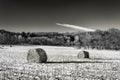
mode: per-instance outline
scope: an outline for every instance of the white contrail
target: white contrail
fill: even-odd
[[[60,26],[72,28],[81,30],[89,32],[93,32],[97,30],[87,28],[74,25],[66,24],[56,23],[56,25],[60,25]]]

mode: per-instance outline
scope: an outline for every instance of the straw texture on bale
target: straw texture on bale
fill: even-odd
[[[79,59],[88,58],[89,58],[89,52],[85,51],[80,51],[77,56]]]
[[[36,48],[38,49],[30,49],[28,52],[27,57],[27,61],[30,63],[43,63],[47,62],[47,56],[46,52],[42,49],[40,48]]]

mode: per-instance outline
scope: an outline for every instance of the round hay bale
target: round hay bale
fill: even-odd
[[[80,51],[77,56],[79,59],[88,58],[89,58],[89,52],[85,51]]]
[[[47,56],[46,52],[42,49],[40,48],[36,48],[38,49],[30,49],[28,52],[27,57],[27,61],[30,63],[43,63],[47,62]]]

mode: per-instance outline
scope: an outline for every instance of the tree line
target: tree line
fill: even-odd
[[[72,33],[66,32],[66,33],[50,32],[12,32],[4,30],[0,30],[0,44],[7,45],[26,45],[24,44],[31,45],[44,45],[61,46],[75,46],[79,48],[90,48],[95,49],[93,48],[100,49],[105,49],[120,50],[120,30],[112,28],[112,29],[107,30],[105,31],[97,30],[94,32],[76,32]]]
[[[80,38],[75,44],[77,46],[81,48],[82,47],[86,48],[90,48],[95,49],[93,48],[100,49],[105,49],[116,50],[120,50],[120,30],[112,28],[113,29],[106,30],[108,31],[103,31],[97,30],[94,32],[90,32],[78,33],[78,34]]]

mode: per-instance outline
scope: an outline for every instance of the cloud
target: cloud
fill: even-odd
[[[69,27],[70,28],[82,30],[88,32],[94,32],[96,30],[93,29],[82,27],[74,25],[66,24],[56,23],[56,25],[57,25],[65,27]]]

